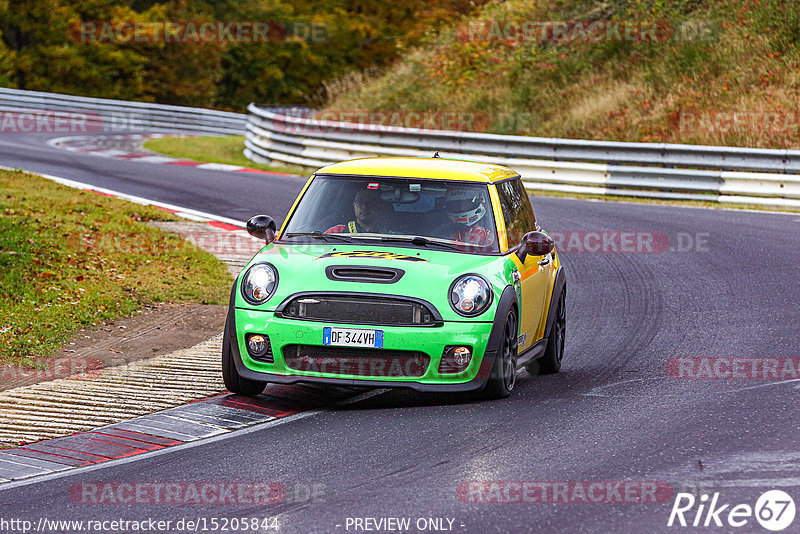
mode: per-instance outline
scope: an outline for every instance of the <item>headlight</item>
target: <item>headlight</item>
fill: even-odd
[[[490,286],[481,276],[470,274],[459,278],[450,286],[449,301],[451,306],[459,315],[472,317],[479,315],[488,309],[489,305],[491,304],[493,292]]]
[[[242,294],[245,300],[250,304],[259,305],[267,301],[272,295],[277,287],[278,279],[278,275],[277,271],[272,265],[265,263],[261,263],[252,266],[248,269],[243,278],[241,286]]]

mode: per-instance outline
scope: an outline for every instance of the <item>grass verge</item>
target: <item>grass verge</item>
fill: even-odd
[[[244,147],[244,136],[200,136],[196,137],[165,137],[146,140],[143,145],[145,149],[172,157],[208,163],[218,163],[235,165],[281,173],[304,175],[308,174],[301,169],[294,167],[288,167],[259,164],[248,159],[241,153]]]
[[[37,365],[37,360],[54,352],[80,328],[131,314],[146,304],[171,302],[226,304],[231,281],[224,265],[216,258],[179,237],[148,226],[147,221],[177,219],[168,212],[71,188],[22,172],[0,171],[0,317],[0,364]]]

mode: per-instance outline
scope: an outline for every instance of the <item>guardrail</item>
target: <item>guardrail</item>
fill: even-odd
[[[388,156],[412,156],[431,157],[436,150],[444,157],[465,158],[507,165],[520,173],[528,189],[591,194],[708,201],[800,207],[800,174],[800,155],[800,151],[690,145],[610,142],[544,138],[405,128],[366,124],[320,121],[297,115],[279,113],[250,104],[244,153],[251,160],[261,163],[298,166],[315,169],[333,162],[359,157]]]
[[[66,133],[159,131],[173,131],[203,134],[244,134],[247,115],[199,108],[76,96],[53,93],[0,88],[0,112],[13,114],[19,117],[26,115],[33,116],[33,123],[26,123],[22,120],[5,124],[0,123],[0,129],[5,132],[13,132],[17,129],[27,128],[29,124],[38,131],[47,132],[58,126],[57,120],[73,121],[72,131]],[[53,121],[48,122],[41,119],[44,114],[54,117]]]

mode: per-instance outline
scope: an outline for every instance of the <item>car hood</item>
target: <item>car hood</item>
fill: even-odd
[[[248,305],[237,290],[237,307],[247,307],[272,311],[286,298],[296,293],[306,291],[331,291],[376,293],[421,298],[435,305],[443,317],[447,315],[457,318],[447,302],[447,294],[451,283],[459,276],[466,273],[482,274],[494,287],[498,300],[510,275],[506,257],[470,254],[453,251],[391,246],[371,246],[367,244],[294,244],[275,243],[265,246],[247,265],[264,262],[272,264],[278,270],[279,282],[275,293],[265,305],[255,306]],[[328,279],[326,268],[330,266],[349,266],[386,267],[403,270],[404,275],[394,283],[354,282]]]

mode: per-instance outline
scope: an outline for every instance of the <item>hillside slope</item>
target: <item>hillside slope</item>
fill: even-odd
[[[642,1],[591,2],[575,0],[544,0],[534,4],[526,0],[493,1],[465,19],[432,36],[379,75],[352,77],[328,85],[328,110],[454,110],[474,114],[473,130],[570,138],[655,142],[671,142],[784,148],[800,148],[798,128],[798,98],[800,94],[800,2],[775,0],[646,2]]]

